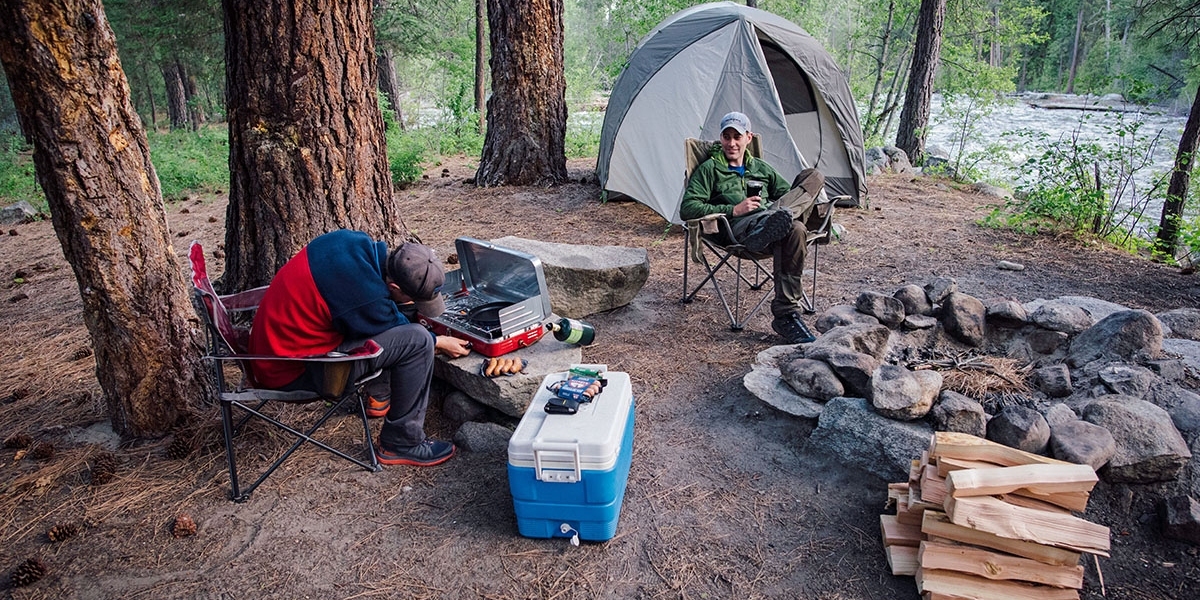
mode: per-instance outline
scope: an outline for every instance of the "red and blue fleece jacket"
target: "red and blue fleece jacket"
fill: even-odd
[[[322,355],[337,348],[346,339],[364,339],[408,322],[391,298],[384,277],[388,250],[386,242],[376,241],[361,231],[339,230],[318,236],[281,268],[271,282],[257,310],[251,330],[249,350],[252,354],[296,357]],[[289,384],[304,372],[304,365],[295,362],[256,361],[252,370],[259,385],[275,388]]]

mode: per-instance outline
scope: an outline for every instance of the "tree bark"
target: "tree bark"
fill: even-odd
[[[493,94],[488,102],[485,143],[476,177],[477,185],[551,185],[567,181],[565,149],[566,113],[563,47],[563,0],[488,0]]]
[[[475,58],[475,80],[474,84],[475,100],[475,109],[478,115],[478,126],[481,133],[485,130],[486,77],[485,63],[486,59],[486,19],[485,0],[475,0],[475,30],[476,35]]]
[[[185,104],[187,111],[189,124],[192,131],[197,131],[201,125],[205,124],[205,116],[203,108],[198,92],[195,78],[193,74],[187,70],[181,62],[176,60],[177,69],[183,86]]]
[[[153,130],[157,132],[157,111],[153,88],[150,82],[150,78],[143,62],[142,69],[142,75],[145,82],[147,96],[149,100],[150,108],[150,116]]]
[[[379,88],[383,93],[389,107],[393,112],[399,128],[404,131],[405,126],[399,98],[400,92],[394,60],[394,52],[389,48],[379,48],[376,53],[377,65],[377,74],[379,81]]]
[[[1086,0],[1081,0],[1078,11],[1077,19],[1071,51],[1068,78],[1066,88],[1066,93],[1070,94],[1074,94],[1074,86],[1078,63],[1079,50],[1081,43],[1083,20]]]
[[[166,93],[168,114],[170,125],[172,131],[186,128],[188,123],[187,104],[181,73],[177,62],[172,60],[163,63],[161,67]]]
[[[224,0],[230,164],[230,195],[226,227],[226,270],[220,286],[226,290],[244,289],[268,283],[275,271],[313,237],[338,228],[353,228],[394,243],[408,236],[395,204],[385,144],[383,119],[377,103],[375,53],[370,0],[330,0],[317,5],[299,0]]]
[[[906,152],[915,166],[923,163],[927,127],[935,73],[939,59],[946,8],[946,0],[922,0],[918,14],[917,31],[910,74],[895,145]]]
[[[206,385],[197,349],[200,344],[188,319],[192,312],[180,264],[172,247],[158,180],[151,162],[145,133],[131,101],[129,86],[116,52],[116,41],[99,0],[10,0],[0,4],[0,58],[11,82],[15,106],[32,126],[36,175],[49,203],[54,229],[81,290],[84,320],[94,345],[98,376],[115,432],[136,437],[161,435],[174,425],[190,399],[202,397]]]
[[[1156,243],[1157,250],[1173,257],[1177,245],[1179,229],[1179,220],[1183,215],[1183,210],[1188,193],[1190,177],[1200,138],[1200,86],[1198,86],[1180,141],[1160,220]]]

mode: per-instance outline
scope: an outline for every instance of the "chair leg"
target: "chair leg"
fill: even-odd
[[[820,244],[813,244],[813,271],[812,294],[808,313],[816,313],[817,289],[818,266],[819,250]]]
[[[364,392],[360,387],[355,393],[359,410],[359,414],[363,423],[366,452],[369,459],[370,470],[373,472],[378,472],[382,470],[382,466],[378,461],[374,446],[371,433],[371,428],[365,407]]]
[[[235,454],[233,443],[232,403],[224,400],[220,400],[222,418],[223,434],[226,450],[228,468],[230,473],[231,489],[231,500],[237,502],[241,502],[248,499],[241,494],[237,472]]]

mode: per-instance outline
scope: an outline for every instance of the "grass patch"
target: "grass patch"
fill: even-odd
[[[148,132],[148,140],[153,164],[158,175],[164,199],[169,201],[183,198],[192,192],[218,193],[229,188],[229,163],[228,128],[222,124],[202,128],[195,132],[177,130],[168,133]]]
[[[25,144],[22,137],[15,133],[0,133],[0,204],[6,205],[27,200],[38,212],[46,212],[48,208],[46,200],[36,179],[32,147]]]

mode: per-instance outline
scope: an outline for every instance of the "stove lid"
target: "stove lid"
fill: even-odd
[[[454,241],[460,265],[460,278],[468,293],[495,301],[504,301],[524,304],[526,311],[540,312],[538,319],[548,317],[552,309],[541,260],[537,256],[470,237],[460,237]],[[461,290],[446,287],[443,292],[452,297]]]

